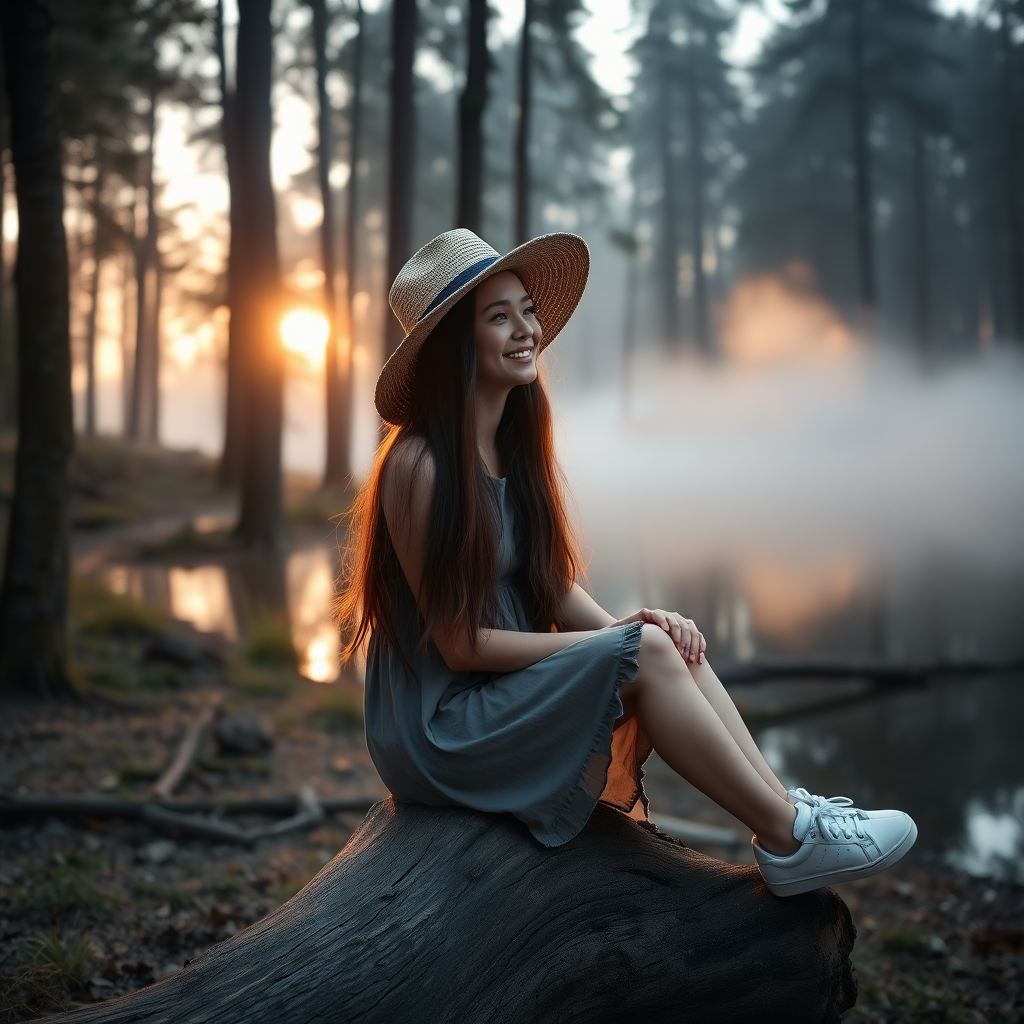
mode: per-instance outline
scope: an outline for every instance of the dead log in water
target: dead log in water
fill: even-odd
[[[750,684],[795,680],[833,681],[864,680],[878,685],[895,687],[923,685],[933,679],[1008,674],[1024,671],[1024,658],[1002,660],[978,659],[896,662],[884,660],[832,660],[822,659],[783,661],[756,661],[718,666],[715,671],[725,685]]]
[[[770,895],[754,868],[728,865],[690,850],[651,827],[600,805],[579,837],[557,849],[544,849],[512,817],[486,815],[466,810],[395,804],[391,799],[375,805],[348,844],[300,893],[266,918],[202,954],[176,975],[156,985],[62,1018],[80,1024],[201,1024],[300,1024],[325,1020],[377,1024],[407,1021],[524,1024],[606,1024],[638,1021],[836,1023],[857,996],[849,957],[855,933],[847,906],[829,889],[783,900]]]

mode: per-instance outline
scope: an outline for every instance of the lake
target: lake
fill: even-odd
[[[809,656],[890,660],[1024,658],[1024,365],[1007,354],[926,374],[906,364],[854,354],[801,366],[714,367],[640,362],[616,386],[584,393],[564,386],[557,360],[551,369],[562,459],[588,552],[590,581],[597,600],[618,616],[645,604],[677,609],[694,618],[707,637],[712,665]],[[783,781],[871,806],[898,806],[913,814],[920,827],[919,852],[934,851],[977,873],[1024,873],[1024,676],[951,679],[912,690],[866,693],[860,683],[807,682],[735,687],[733,695],[753,717],[757,740]],[[234,638],[241,632],[238,590],[254,585],[222,565],[108,565],[104,571],[114,588],[147,598],[200,628]],[[329,619],[336,554],[326,541],[294,550],[278,570],[304,675],[326,683],[335,677],[338,639]],[[654,759],[649,766],[652,805],[666,813],[736,826]],[[837,695],[847,699],[831,709],[809,707]]]

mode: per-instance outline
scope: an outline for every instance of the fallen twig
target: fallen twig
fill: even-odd
[[[298,796],[298,813],[290,817],[269,826],[249,830],[250,838],[258,838],[276,836],[321,822],[324,817],[324,811],[316,793],[315,789],[311,783],[304,783],[299,787]]]
[[[153,787],[153,795],[162,800],[168,800],[187,772],[195,756],[203,730],[208,727],[213,720],[216,711],[223,699],[223,694],[216,694],[213,699],[206,704],[189,726],[172,763]]]
[[[226,815],[261,815],[274,816],[294,812],[297,801],[294,796],[248,798],[158,801],[88,795],[24,795],[2,794],[0,798],[0,819],[19,817],[28,818],[81,816],[99,818],[117,817],[133,820],[141,819],[145,808],[152,807],[182,814],[220,813]],[[324,814],[331,815],[345,811],[364,812],[381,798],[364,796],[351,798],[322,798],[318,802]]]
[[[230,823],[193,814],[183,813],[152,804],[142,806],[141,818],[150,824],[199,837],[231,842],[249,842],[248,831]]]

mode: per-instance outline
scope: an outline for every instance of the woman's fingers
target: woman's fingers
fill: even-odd
[[[702,663],[707,643],[693,621],[675,612],[667,612],[661,609],[642,608],[638,616],[644,621],[657,625],[667,633],[682,657],[690,663]]]

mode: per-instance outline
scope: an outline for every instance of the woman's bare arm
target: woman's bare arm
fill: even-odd
[[[409,441],[393,452],[384,475],[382,492],[384,513],[395,550],[410,587],[418,602],[428,540],[435,473],[433,458],[420,442]],[[592,609],[600,610],[582,589],[576,588],[583,597],[578,599],[581,627],[570,632],[536,633],[492,629],[478,631],[473,644],[467,630],[435,629],[432,638],[449,668],[455,671],[481,671],[510,672],[524,668],[600,631],[603,626],[610,624],[604,617],[598,622]],[[586,604],[582,599],[590,602],[589,618],[583,619]]]
[[[573,584],[562,604],[560,619],[568,630],[595,630],[605,628],[615,624],[616,620],[612,615],[599,606],[592,596],[585,591],[579,584]]]

